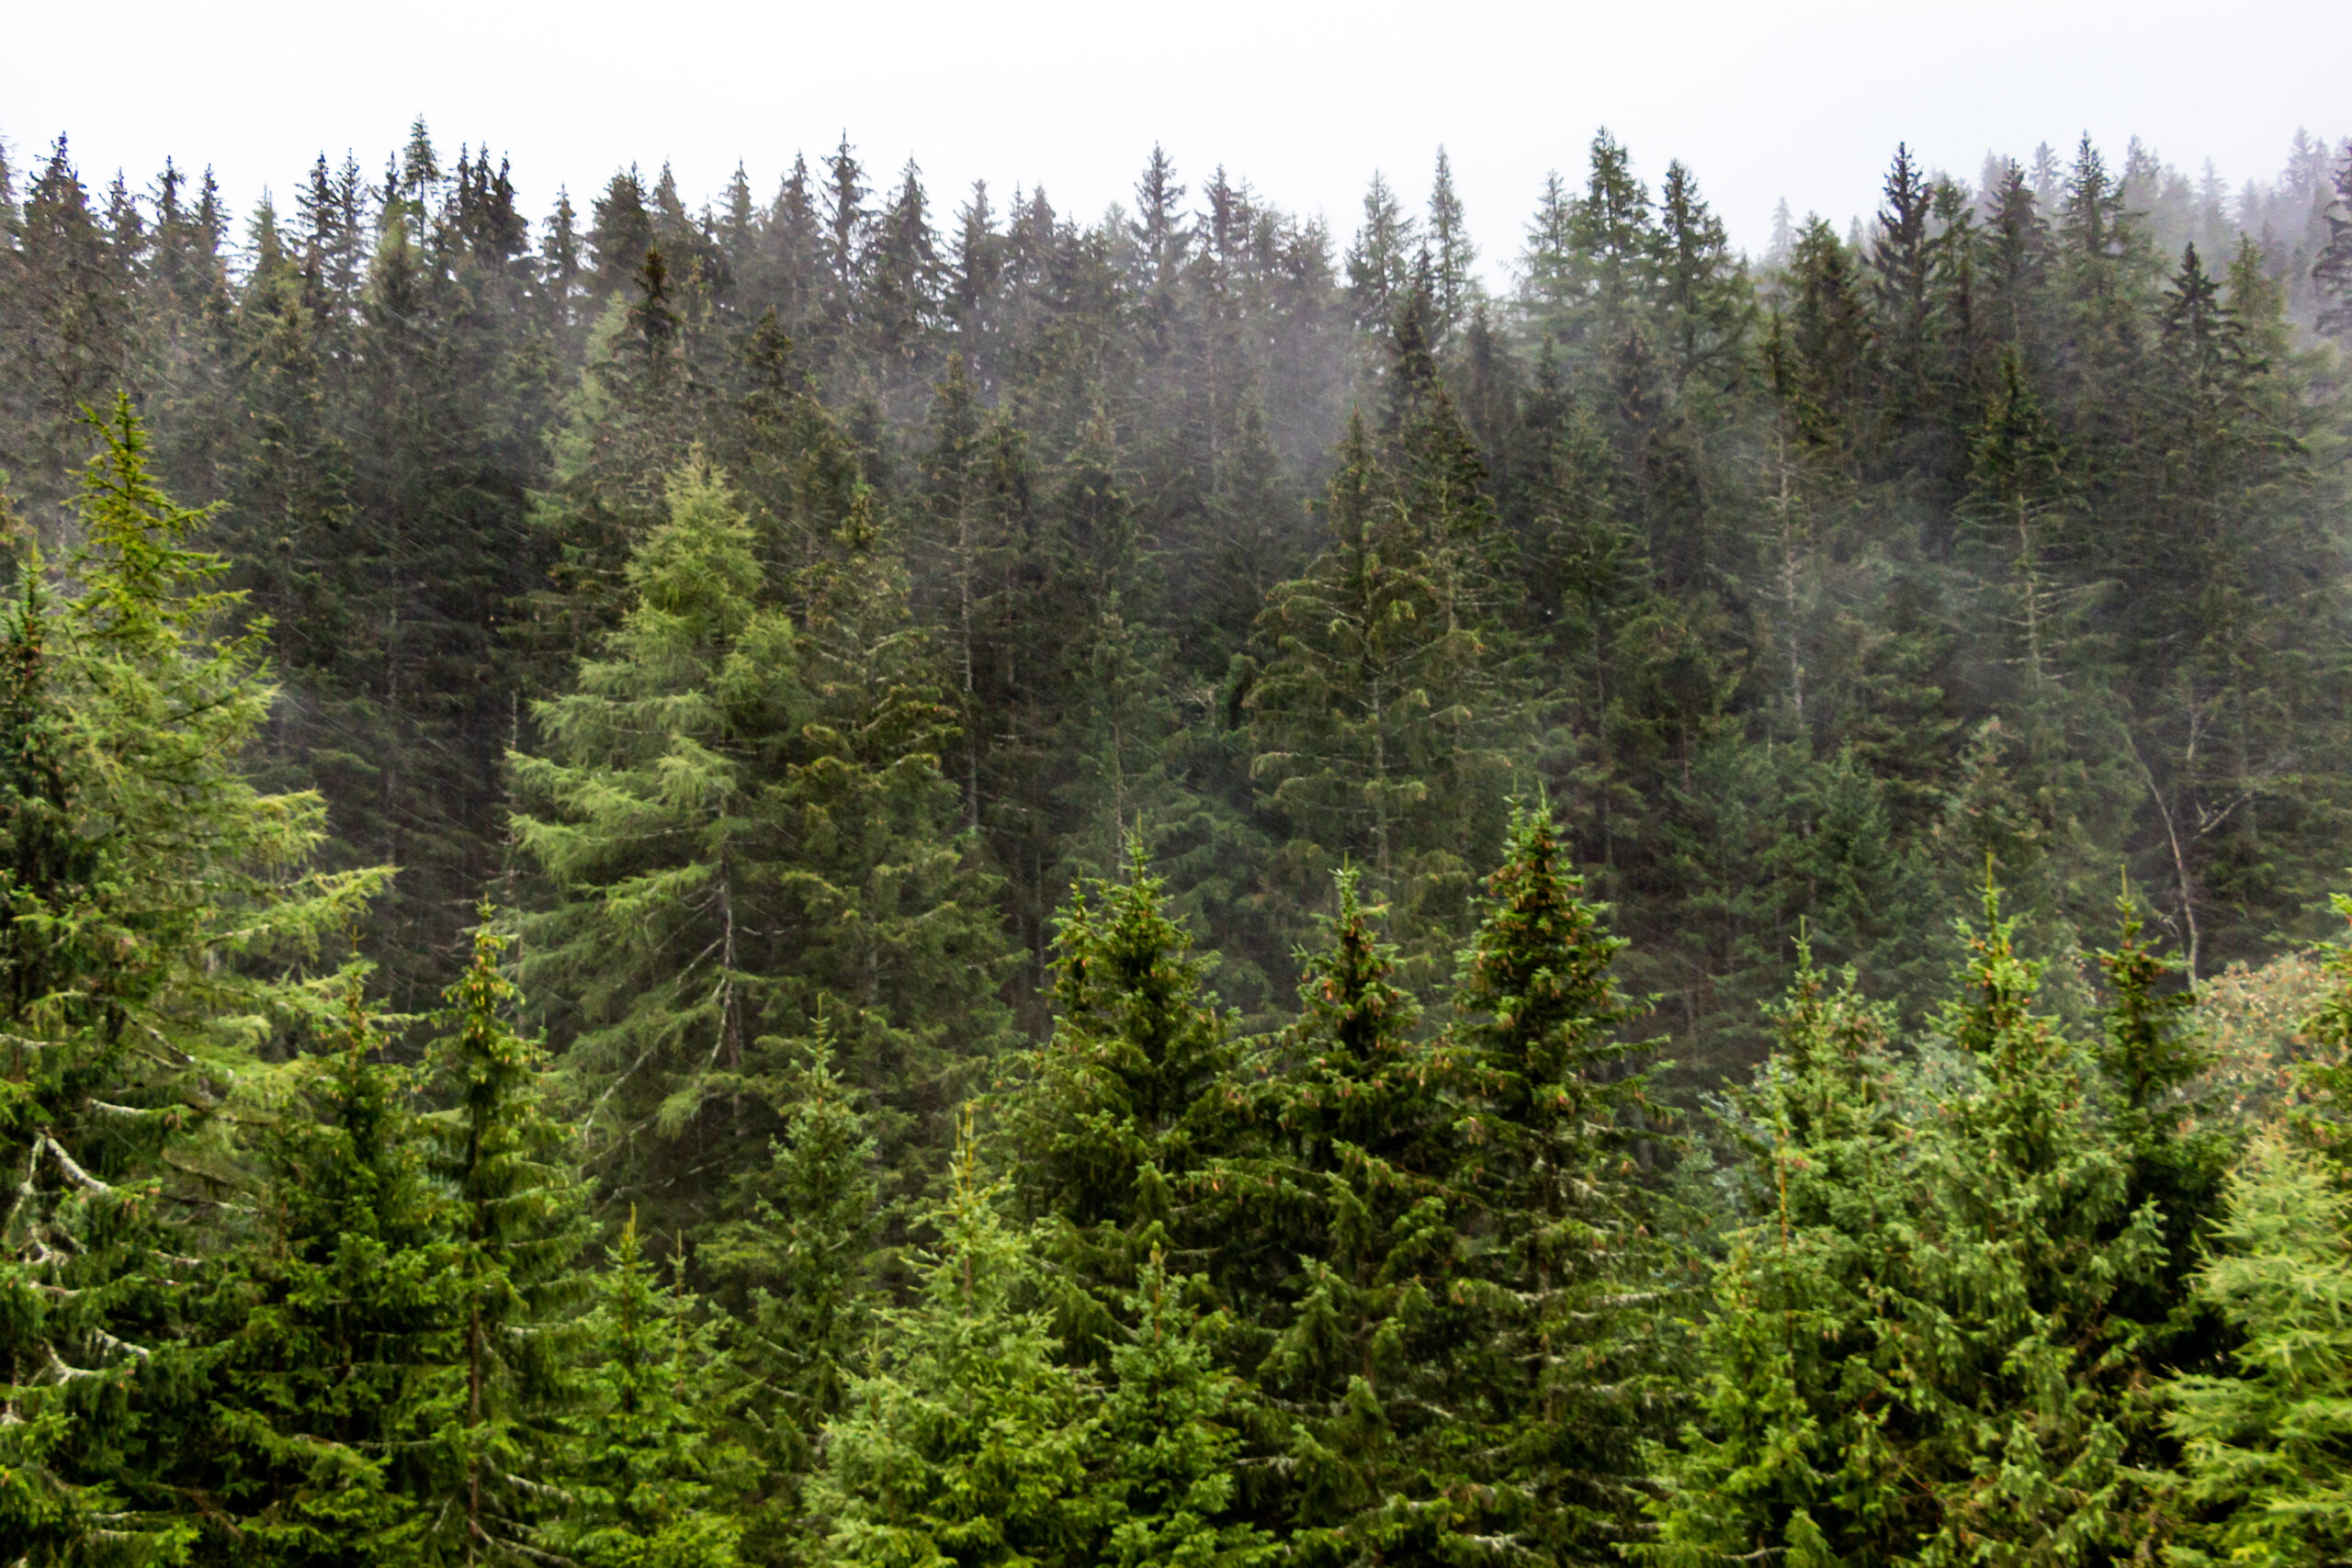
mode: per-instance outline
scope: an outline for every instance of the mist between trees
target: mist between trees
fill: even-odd
[[[1765,256],[1737,254],[1683,164],[1650,186],[1607,132],[1542,194],[1505,292],[1486,284],[1442,151],[1424,204],[1376,177],[1347,236],[1151,153],[1127,208],[1086,223],[1023,188],[935,204],[917,170],[867,172],[851,146],[689,211],[666,167],[526,222],[503,162],[437,151],[421,122],[379,175],[319,159],[287,209],[228,213],[207,175],[85,186],[66,149],[0,174],[0,518],[12,549],[0,630],[0,1562],[1081,1564],[2339,1562],[2352,1555],[2352,998],[2348,599],[2352,150],[2299,136],[2279,180],[2233,193],[2132,145],[1937,174],[1897,150],[1868,225],[1781,217]]]

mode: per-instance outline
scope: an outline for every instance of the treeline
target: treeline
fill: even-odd
[[[851,148],[701,212],[633,171],[531,231],[503,164],[440,157],[421,126],[378,181],[324,161],[236,247],[209,178],[90,195],[60,144],[29,179],[0,167],[0,434],[17,553],[0,764],[10,852],[0,1536],[33,1562],[855,1562],[1861,1561],[2328,1560],[2347,1540],[2327,1299],[2347,1262],[2339,1107],[2348,960],[2319,948],[2346,763],[2343,335],[2352,332],[2352,163],[2302,141],[2281,184],[2226,202],[2145,154],[1995,164],[1973,188],[1897,155],[1870,228],[1791,223],[1759,264],[1737,254],[1680,164],[1652,191],[1604,132],[1581,190],[1551,183],[1506,298],[1484,286],[1442,154],[1424,216],[1376,179],[1346,247],[1216,174],[1198,210],[1156,152],[1128,211],[1075,224],[1033,190],[938,220],[914,167],[877,193]]]

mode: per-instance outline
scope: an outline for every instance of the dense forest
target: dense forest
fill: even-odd
[[[2131,144],[1939,173],[1894,149],[1878,210],[1847,228],[1782,211],[1762,255],[1739,251],[1681,163],[1652,185],[1607,131],[1544,190],[1507,266],[1481,262],[1442,150],[1425,203],[1376,176],[1344,234],[1151,152],[1125,204],[1091,221],[981,183],[952,203],[839,147],[693,208],[667,166],[526,218],[507,164],[415,128],[379,172],[329,159],[244,216],[191,167],[87,180],[62,140],[0,176],[0,1563],[1343,1568],[1378,1564],[2323,1564],[2352,1555],[2352,147],[2299,136],[2278,180],[2233,190]]]

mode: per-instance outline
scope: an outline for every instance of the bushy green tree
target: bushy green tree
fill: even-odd
[[[1809,944],[1799,944],[1797,974],[1784,999],[1766,1010],[1775,1040],[1772,1055],[1726,1106],[1723,1126],[1736,1146],[1735,1227],[1713,1275],[1711,1309],[1698,1332],[1690,1417],[1665,1467],[1671,1487],[1657,1506],[1657,1535],[1645,1555],[1663,1564],[1714,1563],[1768,1551],[1805,1568],[1894,1562],[1905,1553],[1931,1516],[1902,1474],[1900,1445],[1916,1428],[1892,1395],[1902,1356],[1883,1281],[1904,1279],[1913,1206],[1906,1189],[1901,1099],[1887,1012],[1816,966]]]
[[[1547,806],[1515,810],[1503,864],[1489,879],[1478,927],[1448,997],[1454,1016],[1442,1045],[1443,1071],[1453,1080],[1459,1145],[1452,1181],[1478,1211],[1461,1272],[1476,1282],[1474,1312],[1453,1352],[1455,1422],[1482,1428],[1464,1447],[1492,1456],[1471,1463],[1493,1492],[1493,1533],[1543,1562],[1604,1561],[1631,1531],[1652,1484],[1643,1444],[1666,1427],[1671,1402],[1664,1359],[1671,1337],[1672,1260],[1659,1244],[1661,1213],[1643,1188],[1643,1168],[1670,1133],[1633,1060],[1647,1048],[1626,1035],[1645,1010],[1618,991],[1610,966],[1625,942],[1609,934],[1565,855]]]
[[[1101,1519],[1086,1478],[1097,1384],[1062,1361],[1037,1296],[1038,1269],[1028,1238],[1002,1215],[1003,1187],[983,1179],[968,1134],[956,1158],[951,1192],[929,1217],[938,1239],[925,1253],[914,1300],[880,1314],[882,1335],[867,1371],[853,1379],[849,1406],[827,1431],[825,1464],[811,1487],[810,1511],[826,1528],[818,1560],[828,1563],[1010,1568],[1086,1562]]]
[[[1166,883],[1150,869],[1137,838],[1131,840],[1124,881],[1081,883],[1065,908],[1057,937],[1054,1035],[1021,1060],[1021,1075],[1003,1104],[1013,1190],[1025,1213],[1043,1223],[1042,1244],[1058,1285],[1057,1330],[1068,1350],[1096,1361],[1118,1340],[1114,1326],[1148,1259],[1160,1256],[1190,1273],[1218,1244],[1194,1186],[1222,1148],[1237,1055],[1207,985],[1209,964],[1166,907]]]
[[[555,884],[560,902],[525,921],[526,978],[574,1010],[565,1064],[583,1106],[591,1165],[615,1191],[664,1192],[675,1172],[701,1164],[711,1144],[745,1126],[745,1107],[729,1087],[760,1032],[769,954],[754,911],[784,853],[769,778],[800,705],[794,633],[782,610],[762,604],[763,581],[743,513],[707,466],[693,466],[673,479],[668,520],[645,536],[628,564],[635,602],[601,658],[582,665],[578,691],[543,705],[538,716],[549,755],[515,757],[516,786],[537,809],[515,818],[520,841]]]
[[[2125,1456],[2132,1395],[2126,1387],[2133,1325],[2120,1312],[2123,1294],[2164,1267],[2164,1238],[2158,1209],[2132,1194],[2131,1156],[2091,1087],[2096,1063],[2038,1007],[2043,966],[2017,952],[2015,924],[1988,888],[1981,925],[1965,931],[1968,956],[1936,1025],[1936,1039],[1951,1055],[1953,1080],[1928,1096],[1911,1175],[1919,1205],[1894,1308],[1904,1351],[1892,1393],[1915,1428],[1894,1455],[1934,1511],[1919,1531],[1919,1558],[1928,1563],[2062,1562],[2121,1542],[2137,1507]]]
[[[253,1226],[241,1246],[209,1270],[195,1336],[205,1349],[204,1382],[175,1448],[152,1479],[189,1514],[197,1561],[279,1565],[420,1564],[468,1560],[435,1526],[453,1499],[440,1488],[450,1477],[434,1463],[437,1397],[451,1369],[465,1366],[469,1311],[447,1196],[430,1178],[408,1072],[384,1062],[384,1025],[366,1010],[354,987],[345,1023],[322,1052],[298,1063],[278,1122],[265,1139]]]
[[[2239,1334],[2229,1373],[2184,1375],[2166,1383],[2166,1425],[2182,1445],[2186,1497],[2201,1511],[2169,1560],[2199,1568],[2208,1563],[2313,1564],[2341,1561],[2352,1542],[2352,1330],[2343,1308],[2352,1291],[2352,1209],[2339,1170],[2274,1133],[2256,1141],[2245,1166],[2228,1179],[2227,1213],[2214,1236],[2216,1249],[2196,1276],[2197,1294]]]
[[[699,1260],[722,1284],[718,1299],[731,1313],[725,1329],[735,1405],[744,1440],[763,1471],[747,1502],[745,1553],[756,1562],[786,1557],[803,1521],[802,1496],[826,1424],[846,1408],[851,1380],[871,1343],[885,1261],[876,1250],[882,1230],[874,1141],[848,1088],[835,1072],[830,1029],[820,1017],[817,1033],[777,1084],[774,1098],[786,1115],[767,1168],[739,1177],[734,1213],[700,1250]]]
[[[128,1507],[141,1445],[175,1440],[126,1393],[135,1372],[190,1376],[172,1346],[201,1245],[185,1234],[234,1174],[220,1112],[261,1047],[332,1001],[299,967],[319,942],[357,921],[384,869],[325,876],[310,866],[326,829],[317,795],[264,793],[238,767],[270,710],[261,637],[223,628],[236,599],[217,586],[224,563],[189,542],[205,515],[174,504],[153,482],[148,435],[125,399],[95,431],[100,449],[84,475],[79,540],[52,588],[37,558],[23,570],[0,643],[6,662],[0,699],[0,811],[7,847],[0,951],[7,1070],[0,1076],[0,1158],[13,1174],[0,1215],[0,1295],[10,1303],[0,1433],[24,1539],[62,1554],[96,1539],[169,1540],[176,1527]]]
[[[1283,1456],[1278,1474],[1260,1504],[1285,1533],[1294,1556],[1315,1562],[1444,1553],[1464,1545],[1472,1506],[1448,1399],[1449,1354],[1459,1341],[1463,1234],[1475,1206],[1453,1180],[1452,1131],[1430,1049],[1419,1036],[1419,1006],[1398,981],[1396,948],[1380,936],[1381,908],[1363,902],[1355,869],[1338,874],[1339,904],[1320,947],[1305,954],[1298,1021],[1270,1043],[1249,1108],[1260,1141],[1216,1173],[1217,1190],[1230,1193],[1237,1243],[1262,1260],[1242,1300],[1253,1330],[1250,1376],[1272,1417],[1264,1442]]]
[[[557,886],[555,906],[526,922],[528,972],[577,1010],[567,1065],[588,1108],[592,1159],[611,1186],[699,1208],[674,1179],[714,1160],[730,1173],[775,1123],[755,1092],[762,1041],[798,1035],[821,1011],[831,1020],[850,1079],[872,1097],[893,1176],[908,1170],[902,1153],[944,1143],[944,1105],[964,1064],[998,1045],[1007,1015],[995,996],[1005,956],[988,903],[989,881],[955,836],[955,794],[938,769],[948,726],[908,615],[904,578],[863,508],[795,581],[798,621],[761,570],[746,513],[710,468],[690,465],[673,482],[671,519],[644,537],[628,567],[637,599],[601,659],[582,663],[578,691],[540,706],[548,755],[516,757],[516,783],[537,809],[516,818],[521,842]]]
[[[732,1510],[732,1490],[740,1482],[738,1455],[717,1438],[709,1406],[713,1353],[708,1327],[695,1321],[695,1304],[681,1286],[661,1284],[646,1259],[634,1213],[615,1242],[613,1265],[598,1280],[598,1300],[584,1326],[587,1360],[582,1405],[565,1420],[571,1440],[562,1471],[563,1514],[542,1537],[562,1558],[588,1568],[733,1568],[741,1528]]]

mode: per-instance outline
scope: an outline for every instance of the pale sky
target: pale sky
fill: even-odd
[[[912,153],[943,214],[983,175],[998,200],[1041,181],[1059,209],[1091,218],[1128,191],[1155,140],[1194,191],[1219,163],[1281,207],[1327,216],[1343,244],[1375,168],[1419,206],[1443,142],[1491,279],[1510,265],[1548,168],[1578,180],[1594,128],[1608,125],[1653,184],[1674,157],[1688,163],[1740,244],[1761,250],[1776,200],[1845,220],[1875,206],[1878,178],[1899,140],[1928,164],[1973,179],[1988,148],[2025,156],[2042,140],[2067,152],[2087,130],[2117,164],[2133,133],[2192,174],[2210,156],[2231,186],[2275,176],[2298,126],[2334,140],[2352,131],[2352,6],[2336,0],[2238,0],[2227,6],[1984,0],[1977,4],[1583,4],[1198,3],[1125,7],[1013,0],[989,5],[500,4],[417,0],[370,6],[6,0],[0,6],[0,132],[20,167],[63,130],[92,186],[122,168],[142,186],[166,156],[211,166],[242,209],[267,185],[287,199],[315,153],[354,152],[372,176],[420,112],[452,160],[460,141],[508,155],[534,223],[568,184],[579,207],[618,164],[673,163],[690,202],[715,197],[740,158],[763,200],[797,149],[816,159],[846,131],[880,185]]]

